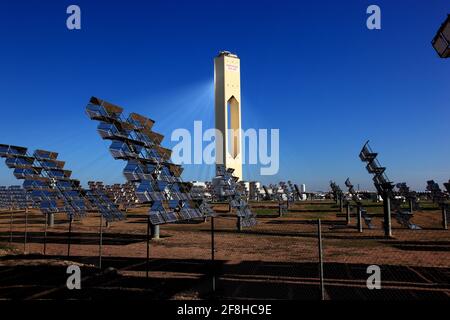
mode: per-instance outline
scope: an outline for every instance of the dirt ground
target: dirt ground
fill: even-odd
[[[10,212],[0,212],[0,298],[35,299],[102,299],[110,297],[137,299],[205,299],[209,298],[270,299],[318,299],[320,295],[318,255],[317,218],[321,218],[322,226],[324,271],[326,296],[330,299],[448,299],[450,295],[450,231],[442,229],[440,210],[429,206],[422,211],[416,211],[413,220],[423,230],[408,230],[392,219],[393,239],[385,239],[382,228],[382,209],[379,204],[367,204],[367,210],[372,215],[375,229],[369,230],[365,225],[362,234],[357,231],[355,216],[346,226],[345,217],[331,201],[292,203],[287,213],[278,218],[277,203],[261,202],[252,204],[253,210],[258,213],[258,226],[236,232],[236,217],[226,211],[225,205],[216,205],[215,209],[221,214],[214,220],[215,263],[211,263],[211,221],[161,226],[161,238],[150,242],[150,260],[147,265],[146,252],[147,208],[129,209],[126,220],[113,222],[103,230],[102,271],[99,267],[99,217],[96,213],[77,220],[72,225],[70,257],[67,256],[68,224],[66,215],[57,215],[54,227],[47,229],[46,256],[43,256],[44,240],[44,216],[35,210],[28,214],[27,243],[24,249],[25,212],[14,212],[11,235]],[[66,267],[74,262],[82,266],[83,290],[66,290]],[[374,264],[381,267],[382,290],[367,290],[367,266]],[[215,281],[215,291],[213,292],[213,277]]]

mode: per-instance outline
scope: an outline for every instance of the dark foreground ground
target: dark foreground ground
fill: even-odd
[[[9,212],[0,213],[0,299],[207,299],[213,297],[224,299],[320,299],[316,218],[322,218],[325,289],[327,299],[381,299],[386,300],[417,299],[450,299],[450,231],[441,229],[440,214],[436,208],[426,206],[415,214],[414,222],[421,226],[423,230],[414,231],[406,229],[393,220],[394,239],[385,239],[381,227],[381,207],[377,204],[367,204],[367,209],[373,216],[376,229],[356,232],[354,216],[348,227],[337,207],[330,202],[300,203],[291,206],[289,212],[280,219],[277,215],[276,203],[252,204],[259,217],[259,225],[239,233],[235,232],[235,219],[227,214],[215,219],[215,264],[211,263],[210,222],[170,225],[161,227],[161,239],[150,242],[150,262],[146,261],[146,208],[134,209],[129,212],[126,220],[113,223],[104,231],[102,269],[99,269],[99,217],[93,214],[73,224],[72,244],[69,258],[67,254],[68,225],[65,215],[58,216],[55,227],[48,230],[46,257],[43,253],[44,232],[42,215],[36,211],[28,214],[26,255],[24,253],[24,212],[14,213],[11,234]],[[67,290],[67,265],[77,264],[81,267],[82,290]],[[373,264],[381,266],[381,287],[379,291],[366,289],[367,267]],[[213,274],[216,280],[216,292],[212,292]],[[223,206],[216,206],[217,211],[225,211]]]

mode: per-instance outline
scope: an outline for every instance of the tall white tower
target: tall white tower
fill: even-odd
[[[242,181],[242,161],[241,128],[241,107],[240,84],[240,60],[237,55],[226,51],[221,51],[214,61],[215,69],[214,75],[215,95],[215,127],[221,132],[223,139],[223,143],[221,147],[218,143],[216,138],[216,165],[223,164],[227,168],[234,168],[234,175]]]

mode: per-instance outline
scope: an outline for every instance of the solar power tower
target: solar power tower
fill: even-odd
[[[384,221],[383,225],[386,238],[392,236],[391,216],[391,201],[393,198],[393,191],[394,185],[388,178],[385,173],[386,168],[381,166],[379,162],[376,158],[379,153],[374,153],[371,149],[369,145],[369,140],[364,145],[359,155],[360,160],[367,163],[366,168],[369,173],[373,175],[373,179],[374,185],[376,189],[383,199],[384,213]]]
[[[139,203],[150,203],[150,208],[148,218],[148,223],[153,238],[159,238],[159,225],[182,221],[202,219],[206,216],[210,216],[213,212],[202,196],[194,196],[190,195],[191,184],[183,182],[181,178],[182,167],[171,162],[171,150],[165,148],[160,145],[164,136],[151,130],[155,121],[136,113],[130,113],[128,117],[124,117],[122,108],[106,101],[92,97],[86,108],[86,112],[90,119],[99,121],[98,132],[103,139],[112,141],[109,150],[114,158],[128,162],[123,172],[126,180],[137,185],[136,190],[137,199]]]
[[[447,230],[448,228],[448,219],[449,209],[448,211],[449,204],[445,201],[447,201],[447,197],[444,192],[442,192],[441,188],[440,188],[438,183],[437,183],[433,180],[429,180],[428,182],[427,180],[427,185],[426,190],[430,192],[433,202],[437,204],[441,207],[442,217],[442,223],[443,229]],[[450,190],[448,190],[448,184],[444,182],[444,185],[450,193]]]

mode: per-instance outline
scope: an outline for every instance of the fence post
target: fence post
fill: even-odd
[[[44,242],[43,253],[45,257],[46,255],[47,239],[47,229],[48,223],[47,219],[47,214],[45,214],[44,217]]]
[[[72,230],[72,223],[73,219],[72,214],[69,218],[69,229],[68,240],[67,253],[67,257],[70,257],[71,242]]]
[[[216,288],[216,284],[215,265],[215,244],[214,231],[215,233],[214,224],[214,218],[215,217],[211,216],[211,251],[212,279],[212,292],[215,293]]]
[[[346,220],[347,226],[350,222],[350,218],[351,220],[350,213],[350,204],[351,203],[347,202],[346,207]]]
[[[10,212],[11,210],[10,215],[10,243],[12,243],[13,237],[13,212],[11,207]]]
[[[392,237],[391,217],[391,206],[389,194],[386,192],[383,197],[384,215],[384,223],[383,223],[385,235],[387,237]]]
[[[26,251],[27,239],[27,235],[28,229],[27,231],[28,225],[28,213],[29,212],[25,211],[25,223],[24,240],[24,245],[23,252],[25,255]]]
[[[359,205],[357,205],[357,224],[358,232],[362,233],[363,232],[362,221],[362,217],[361,206]]]
[[[102,255],[103,237],[103,216],[100,212],[100,227],[99,234],[100,232],[99,239],[99,268],[101,271],[102,267]]]
[[[146,277],[148,280],[149,276],[149,259],[150,241],[150,218],[148,215],[147,220],[147,229],[146,246]]]
[[[321,300],[325,300],[324,280],[323,269],[323,253],[322,242],[321,225],[321,221],[319,218],[317,222],[318,234],[318,240],[319,260],[319,270],[320,284],[320,288]]]

